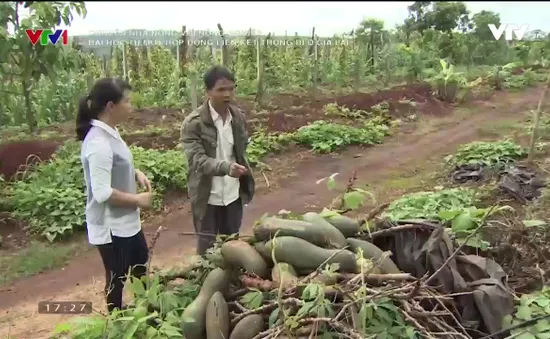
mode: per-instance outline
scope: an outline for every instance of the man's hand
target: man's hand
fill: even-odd
[[[136,169],[135,171],[136,175],[136,179],[138,183],[142,188],[146,189],[147,192],[152,192],[152,189],[151,184],[149,180],[145,175],[144,173],[139,170]]]
[[[231,177],[238,178],[247,172],[247,168],[235,162],[230,165],[229,174]]]

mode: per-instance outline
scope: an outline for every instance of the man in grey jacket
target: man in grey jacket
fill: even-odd
[[[191,203],[195,231],[198,235],[197,254],[202,255],[214,244],[216,234],[231,234],[239,232],[242,220],[243,208],[254,197],[255,183],[246,155],[248,140],[243,113],[231,103],[234,97],[235,83],[234,76],[225,67],[215,66],[206,72],[204,79],[208,98],[202,105],[185,118],[181,130],[181,137],[185,154],[188,162],[188,191]]]

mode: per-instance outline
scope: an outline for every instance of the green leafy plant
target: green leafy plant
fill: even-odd
[[[519,305],[517,306],[514,314],[505,316],[503,320],[503,328],[510,328],[521,323],[541,317],[550,315],[550,287],[544,286],[542,290],[529,294],[525,294],[521,296]],[[511,330],[511,335],[516,338],[525,339],[533,339],[546,338],[550,337],[550,321],[547,317],[537,321],[534,325],[519,328]]]
[[[171,289],[160,283],[159,274],[154,274],[148,288],[142,279],[132,278],[128,287],[134,298],[132,304],[126,309],[114,312],[107,316],[96,316],[81,318],[74,318],[67,322],[59,324],[55,327],[54,335],[61,338],[67,334],[76,339],[105,338],[183,338],[183,334],[179,325],[182,311],[189,305],[198,294],[200,289],[198,282],[187,281]]]
[[[266,133],[265,129],[257,129],[251,137],[251,141],[248,145],[247,150],[247,156],[250,163],[253,166],[261,164],[262,160],[267,154],[280,152],[286,145],[292,142],[293,137],[293,133],[283,133],[279,134],[271,133]]]
[[[264,298],[263,292],[258,289],[253,288],[241,298],[241,304],[248,309],[254,309],[259,307],[263,304]]]
[[[360,187],[356,187],[352,184],[348,183],[348,187],[347,187],[345,192],[338,196],[334,201],[340,201],[341,209],[346,210],[356,210],[364,205],[366,198],[370,197],[375,204],[376,200],[374,194]],[[333,173],[328,177],[322,178],[317,181],[316,184],[319,184],[326,181],[326,184],[329,191],[332,191],[336,189],[336,178],[338,175],[338,173]],[[325,217],[334,216],[344,211],[335,209],[332,205],[333,209],[324,208],[321,214]]]
[[[187,182],[187,161],[183,153],[177,150],[169,150],[161,151],[153,149],[148,149],[132,146],[131,150],[134,157],[134,166],[144,172],[153,183],[153,188],[160,193],[164,192],[167,189],[174,189],[185,190]]]
[[[347,119],[352,119],[354,120],[363,119],[368,116],[368,112],[361,110],[352,110],[344,106],[340,106],[336,103],[328,103],[323,108],[325,115],[339,117]]]
[[[450,225],[451,230],[455,236],[455,239],[459,245],[465,244],[470,247],[478,248],[482,250],[486,250],[490,248],[490,243],[483,239],[481,233],[477,233],[471,236],[469,236],[479,228],[486,220],[490,216],[506,210],[514,210],[509,206],[503,206],[496,208],[478,208],[474,206],[456,210],[446,210],[440,211],[439,216],[440,220]]]
[[[489,249],[489,243],[484,240],[481,233],[477,233],[471,236],[469,235],[474,232],[491,216],[497,213],[508,210],[514,210],[509,206],[502,206],[491,208],[478,208],[474,205],[477,201],[475,193],[472,189],[462,188],[453,188],[430,192],[419,192],[406,195],[392,202],[382,216],[394,220],[403,220],[426,219],[440,222],[444,225],[449,226],[452,233],[459,244],[466,242],[467,246],[485,250]]]
[[[23,174],[22,180],[16,181],[7,188],[6,192],[10,196],[9,207],[13,216],[28,221],[32,231],[43,235],[50,241],[69,235],[75,230],[83,229],[84,225],[85,195],[85,190],[79,152],[80,145],[75,142],[68,142],[56,152],[51,160],[41,164]],[[186,188],[187,163],[182,153],[175,150],[161,151],[132,146],[131,150],[134,156],[134,161],[136,168],[140,168],[149,178],[153,184],[156,195],[155,200],[156,208],[160,207],[160,200],[165,189],[178,189],[182,190]]]
[[[440,213],[443,211],[451,211],[462,210],[465,208],[473,206],[476,201],[473,190],[464,188],[454,188],[450,189],[444,189],[437,191],[418,192],[405,195],[391,203],[382,215],[392,220],[406,220],[415,219],[440,220]]]
[[[322,153],[329,153],[346,146],[353,145],[372,145],[382,143],[383,138],[387,135],[388,130],[387,126],[376,121],[368,121],[360,128],[337,124],[324,121],[316,121],[309,125],[299,128],[295,135],[295,139],[298,143],[310,146],[315,152]]]
[[[479,164],[490,167],[495,167],[499,168],[508,163],[514,162],[522,158],[527,155],[526,149],[523,147],[509,140],[503,140],[501,141],[491,142],[477,141],[461,146],[454,155],[447,158],[449,160],[455,165],[458,166],[469,164]]]
[[[495,65],[489,74],[488,79],[493,88],[497,90],[501,90],[507,87],[506,83],[512,75],[512,70],[517,67],[518,67],[519,63],[509,63],[505,65]]]
[[[407,324],[398,309],[390,298],[384,297],[371,299],[367,302],[363,302],[359,309],[358,318],[362,332],[367,336],[375,336],[375,338],[418,338],[415,329]]]

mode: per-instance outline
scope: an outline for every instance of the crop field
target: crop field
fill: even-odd
[[[0,337],[20,339],[55,338],[95,339],[142,338],[481,338],[498,333],[499,337],[540,338],[550,337],[549,244],[550,191],[545,187],[550,172],[550,123],[547,93],[550,87],[550,34],[538,32],[520,42],[495,41],[486,24],[500,24],[498,13],[469,13],[461,2],[417,2],[409,8],[411,16],[397,28],[388,28],[381,19],[365,19],[349,34],[331,37],[306,36],[249,36],[237,38],[255,43],[215,47],[197,43],[178,46],[147,46],[122,44],[105,51],[90,50],[75,38],[70,46],[30,46],[24,33],[9,34],[0,30],[0,66],[0,303]],[[128,79],[133,87],[133,116],[119,130],[133,152],[135,165],[151,178],[155,194],[154,210],[142,213],[143,226],[151,249],[147,279],[128,281],[124,292],[128,309],[107,316],[104,311],[104,271],[97,251],[87,243],[84,219],[85,198],[79,142],[75,141],[74,123],[78,99],[97,78],[113,75]],[[205,258],[196,257],[192,220],[186,192],[187,163],[179,142],[182,119],[205,100],[201,75],[213,64],[224,64],[235,74],[237,85],[236,104],[244,111],[251,140],[247,151],[257,184],[255,199],[245,207],[242,233],[220,238]],[[50,12],[69,22],[71,16],[86,13],[82,3],[32,2],[30,18],[18,21],[16,2],[3,2],[0,11],[21,29],[57,22]],[[92,301],[93,313],[85,316],[37,314],[38,301]],[[222,24],[215,38],[225,39]],[[279,38],[295,42],[284,45],[275,43]],[[180,39],[188,39],[183,28]]]

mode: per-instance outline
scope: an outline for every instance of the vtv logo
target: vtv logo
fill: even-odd
[[[38,30],[30,29],[26,29],[25,31],[28,38],[32,45],[36,45],[39,41],[41,46],[45,46],[49,44],[56,45],[60,38],[63,45],[68,45],[68,30],[58,30],[60,29],[54,31],[50,29],[36,29]]]
[[[493,24],[488,24],[488,26],[494,36],[495,40],[499,40],[504,32],[505,34],[505,40],[510,41],[514,40],[513,36],[515,33],[517,40],[522,40],[528,29],[530,25],[526,24],[522,24],[519,28],[516,24],[501,24],[498,28]]]

